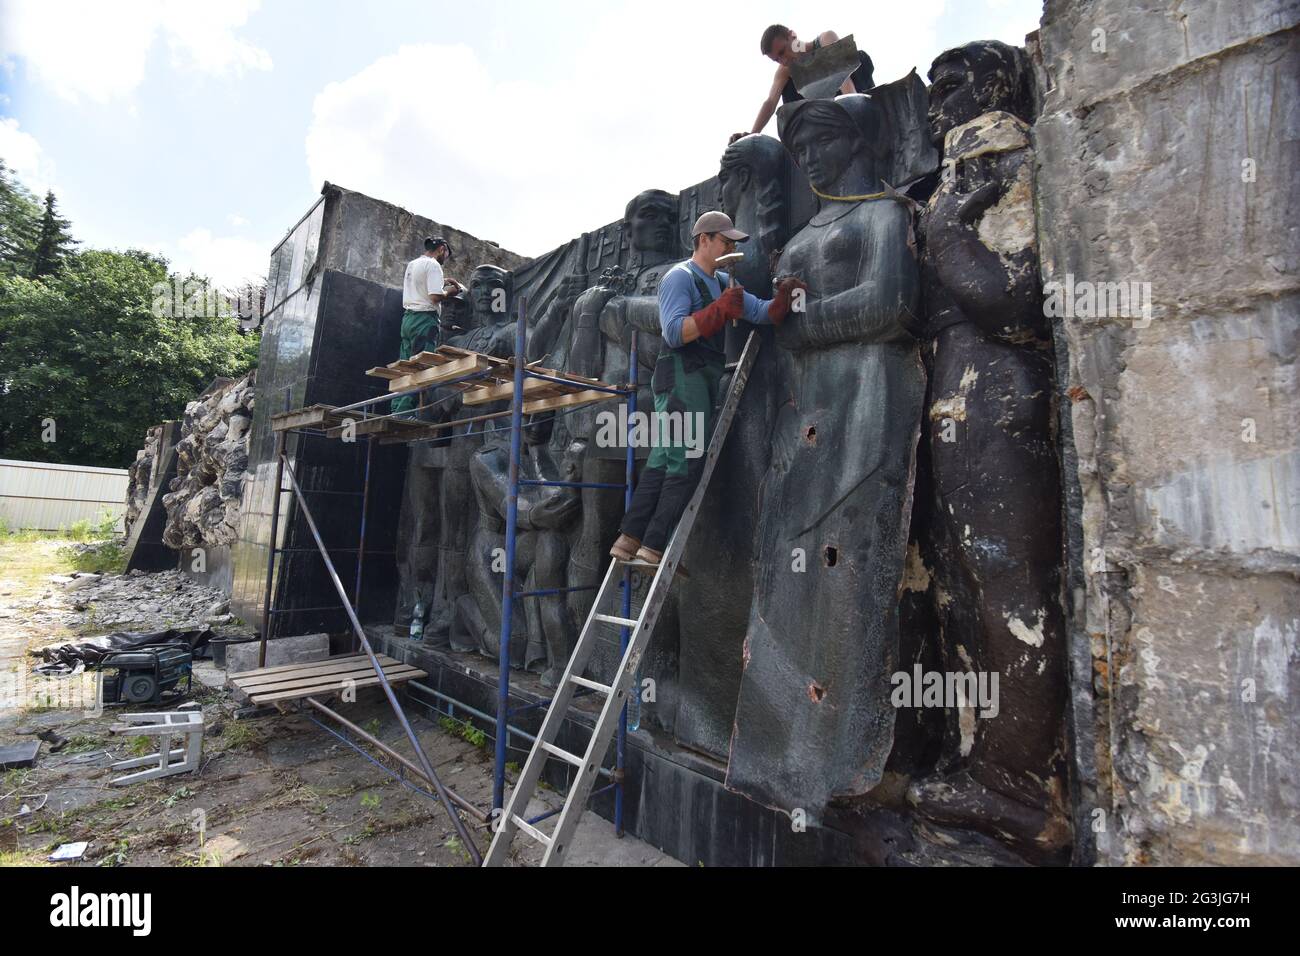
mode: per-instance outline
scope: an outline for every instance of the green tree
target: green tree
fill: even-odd
[[[56,210],[56,197],[52,191],[47,191],[44,202],[44,208],[32,256],[32,264],[29,274],[31,278],[40,278],[57,273],[63,266],[75,243],[68,231],[69,221],[59,216]]]
[[[154,308],[161,289],[175,288],[166,260],[150,253],[91,250],[69,255],[62,270],[38,280],[17,276],[0,276],[0,457],[118,467],[129,466],[148,426],[182,416],[186,404],[217,376],[242,376],[256,361],[258,335],[240,333],[237,315],[185,315],[184,309]],[[185,276],[183,283],[204,282],[200,277]]]
[[[41,221],[41,207],[35,196],[14,177],[2,159],[0,159],[0,275],[26,274],[30,272],[32,258]]]

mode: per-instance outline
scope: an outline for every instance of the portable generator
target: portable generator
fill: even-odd
[[[104,705],[146,703],[162,703],[166,694],[173,698],[187,696],[192,686],[192,649],[186,644],[167,644],[116,652],[106,655],[99,665],[102,675],[102,696]],[[179,691],[178,686],[183,677],[186,682],[185,690]]]

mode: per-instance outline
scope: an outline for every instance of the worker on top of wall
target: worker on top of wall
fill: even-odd
[[[740,319],[756,324],[780,324],[790,312],[794,290],[808,288],[799,278],[782,279],[772,300],[758,299],[716,268],[718,257],[735,252],[736,243],[748,238],[725,213],[714,211],[700,215],[692,231],[694,250],[691,258],[672,267],[659,282],[658,298],[663,345],[658,354],[652,380],[656,418],[662,419],[666,412],[690,418],[672,433],[672,444],[655,443],[610,554],[621,560],[635,559],[656,565],[699,480],[725,362],[725,324]]]
[[[423,351],[436,349],[439,344],[439,323],[442,301],[466,290],[460,282],[443,274],[442,265],[451,259],[452,252],[449,242],[441,236],[424,239],[424,254],[407,263],[403,284],[403,303],[404,311],[401,329],[400,359],[406,359]],[[392,413],[404,412],[414,407],[416,396],[409,395],[393,400]]]
[[[790,65],[807,54],[840,39],[834,31],[825,31],[809,42],[801,41],[794,31],[780,24],[772,24],[763,32],[760,43],[761,52],[778,64],[770,90],[760,108],[750,133],[761,133],[775,112],[779,104],[794,102],[803,98],[796,89],[790,74]],[[872,59],[863,51],[858,50],[860,65],[842,84],[840,92],[846,94],[867,92],[874,87]],[[734,142],[747,133],[734,133],[728,142]]]

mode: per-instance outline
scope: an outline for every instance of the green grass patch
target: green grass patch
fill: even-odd
[[[244,721],[230,721],[224,725],[221,736],[228,749],[250,749],[261,745],[265,739],[264,735],[256,728]]]
[[[468,723],[449,716],[444,716],[439,719],[439,726],[445,731],[455,736],[462,738],[476,747],[485,747],[487,738],[485,732]]]
[[[123,574],[127,565],[123,539],[115,537],[100,541],[89,549],[80,549],[65,546],[59,549],[58,555],[70,569],[82,572],[101,574]]]

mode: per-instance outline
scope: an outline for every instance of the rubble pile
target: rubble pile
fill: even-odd
[[[34,607],[26,608],[28,620],[59,625],[86,633],[107,633],[113,631],[157,631],[169,628],[188,629],[226,625],[232,623],[228,600],[220,590],[201,585],[177,569],[153,574],[135,571],[122,575],[85,573],[51,576],[49,587]]]
[[[166,545],[175,549],[230,544],[237,535],[244,477],[248,461],[248,451],[254,400],[253,378],[252,374],[237,381],[219,384],[186,407],[177,454],[177,475],[162,500],[168,516],[163,538]]]

